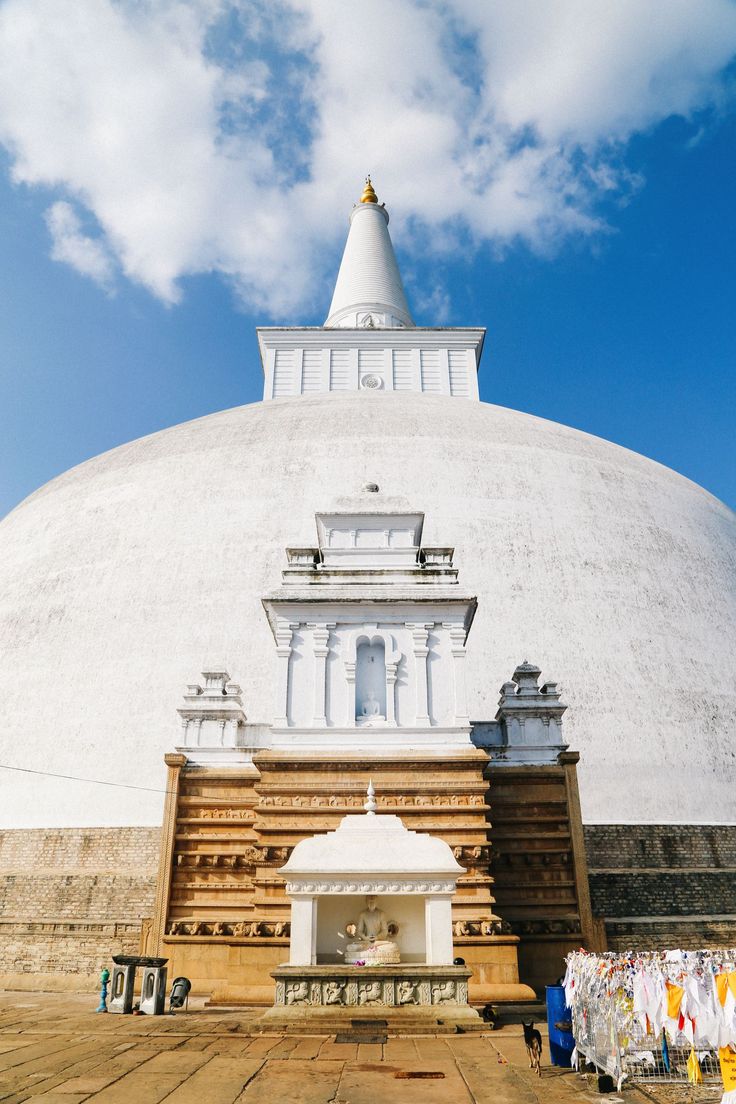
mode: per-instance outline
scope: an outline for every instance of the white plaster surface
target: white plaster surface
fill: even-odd
[[[368,509],[425,513],[423,541],[429,547],[454,546],[461,590],[478,596],[479,606],[468,642],[467,690],[471,720],[493,718],[501,686],[525,657],[557,683],[569,708],[563,726],[564,741],[582,753],[579,781],[586,822],[733,822],[736,700],[736,516],[707,492],[655,462],[572,429],[494,406],[420,394],[363,391],[304,396],[233,409],[167,430],[97,457],[41,488],[0,523],[0,679],[2,683],[1,763],[164,790],[163,754],[172,748],[172,724],[185,685],[216,658],[242,687],[243,710],[254,724],[272,722],[278,659],[260,597],[278,586],[287,548],[315,545],[315,513]],[[0,823],[6,827],[160,824],[163,794],[0,772]],[[368,481],[380,485],[378,494],[361,491]]]
[[[384,207],[372,203],[356,204],[350,215],[350,227],[327,320],[324,326],[413,326],[388,229],[388,214]]]
[[[314,876],[329,878],[342,874],[353,879],[371,875],[429,875],[455,879],[464,870],[454,858],[451,848],[440,838],[406,829],[400,817],[392,815],[357,814],[344,817],[336,830],[306,838],[296,844],[287,862],[279,871],[286,876],[288,885],[299,877]],[[368,888],[362,892],[374,892]]]
[[[477,375],[485,334],[484,328],[359,328],[292,327],[262,327],[257,330],[264,377],[264,400],[318,392],[375,389],[445,394],[475,400],[479,399]]]

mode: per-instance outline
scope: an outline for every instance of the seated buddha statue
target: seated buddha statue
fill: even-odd
[[[386,717],[382,714],[380,704],[373,690],[369,689],[367,692],[366,697],[361,703],[360,711],[357,720],[357,726],[373,727],[386,725]]]
[[[377,905],[377,898],[370,894],[366,899],[366,907],[359,915],[357,924],[350,924],[347,929],[352,938],[345,951],[345,962],[349,964],[360,962],[367,964],[396,964],[400,962],[400,953],[398,945],[391,937],[395,935],[398,929],[396,924],[387,922],[386,915]]]

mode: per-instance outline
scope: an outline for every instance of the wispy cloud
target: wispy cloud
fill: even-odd
[[[52,239],[51,257],[55,260],[68,263],[82,274],[90,277],[107,290],[112,287],[114,272],[114,264],[104,240],[100,238],[94,238],[83,231],[81,221],[71,205],[65,201],[57,201],[46,211],[46,220]]]
[[[335,213],[346,212],[366,170],[371,170],[403,227],[420,225],[440,247],[459,235],[470,248],[522,241],[538,251],[556,247],[570,235],[592,235],[604,228],[603,204],[619,200],[640,184],[621,156],[629,138],[675,113],[690,118],[724,99],[723,71],[736,51],[736,6],[729,0],[513,0],[247,0],[5,0],[0,9],[0,139],[11,153],[14,180],[49,190],[52,255],[109,288],[116,270],[167,302],[177,302],[186,275],[218,271],[250,305],[284,319],[324,295],[325,255],[345,230]],[[96,235],[83,231],[78,212],[89,214]]]

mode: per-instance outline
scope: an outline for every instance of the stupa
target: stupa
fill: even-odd
[[[0,985],[69,989],[93,979],[112,953],[160,955],[211,999],[274,1002],[273,972],[289,955],[291,913],[282,870],[295,847],[359,811],[372,776],[382,815],[400,817],[408,830],[443,839],[463,868],[452,900],[453,950],[469,964],[471,1001],[513,999],[560,976],[563,953],[576,946],[680,945],[683,926],[697,944],[726,943],[736,915],[732,808],[736,685],[721,673],[736,669],[736,517],[700,487],[646,458],[568,427],[479,401],[477,378],[485,337],[484,327],[418,327],[411,313],[389,235],[388,213],[370,184],[352,211],[345,252],[324,326],[263,326],[258,333],[264,376],[264,401],[179,425],[92,459],[39,489],[0,524],[0,668],[3,672],[2,764],[20,769],[2,774]]]

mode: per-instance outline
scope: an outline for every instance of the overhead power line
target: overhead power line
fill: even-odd
[[[0,770],[4,770],[60,779],[118,788],[123,788],[161,794],[169,794],[175,792],[163,789],[96,779],[86,778],[28,768],[0,764]]]

